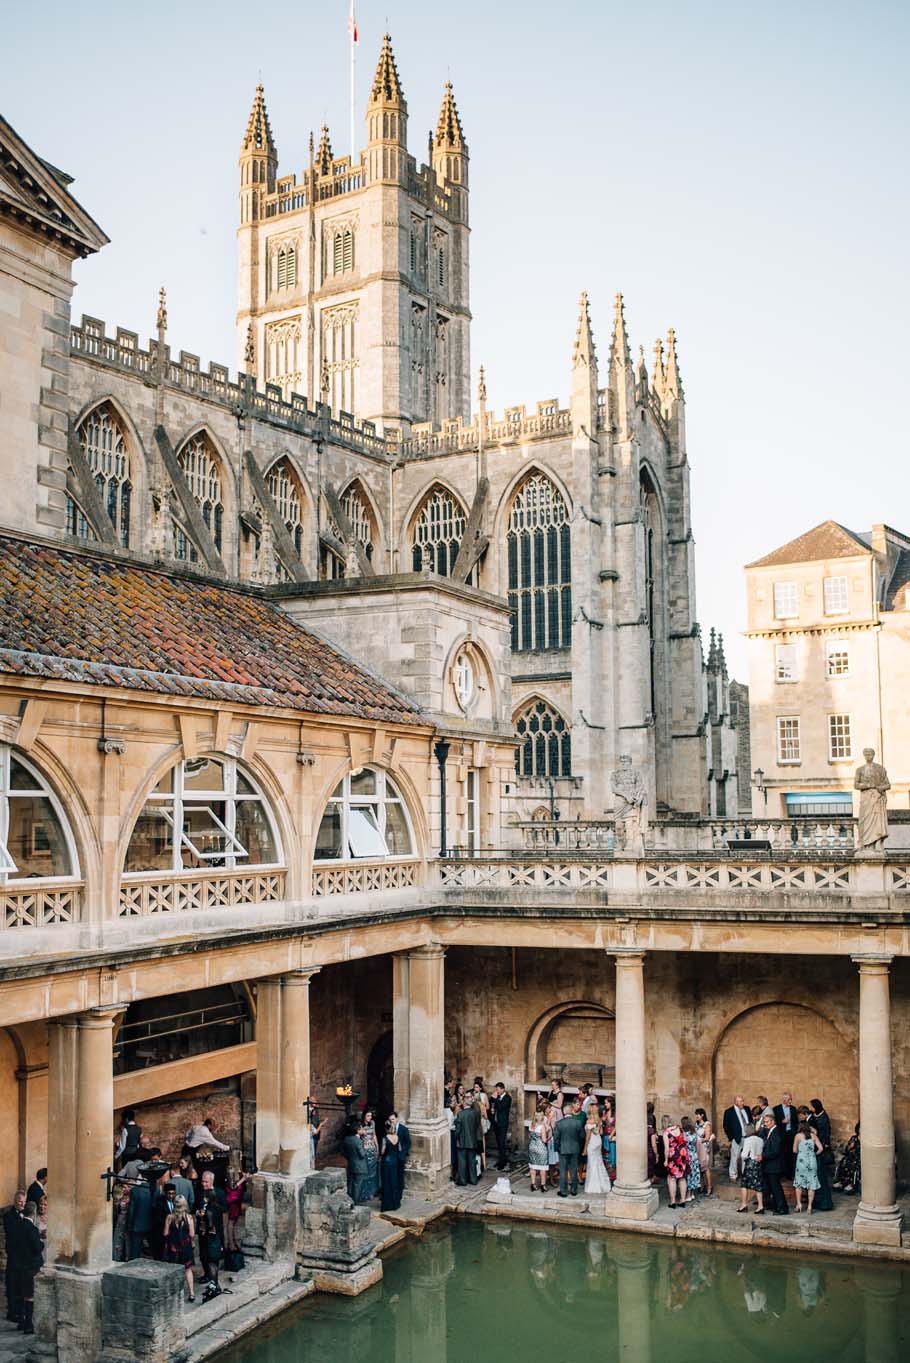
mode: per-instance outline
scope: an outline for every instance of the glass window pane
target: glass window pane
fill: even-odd
[[[166,818],[164,810],[171,807],[149,803],[145,806],[136,822],[127,850],[124,866],[124,872],[169,871],[173,870],[173,830],[171,822]]]
[[[184,790],[189,791],[220,791],[224,789],[224,769],[221,763],[205,758],[186,759],[184,766]]]
[[[337,859],[343,856],[341,806],[330,803],[325,811],[318,831],[314,856],[315,860]]]
[[[275,843],[264,809],[258,800],[243,800],[236,803],[235,835],[240,844],[247,850],[246,864],[263,864],[276,862],[277,858]]]
[[[10,875],[15,878],[65,876],[74,873],[61,826],[50,800],[40,796],[16,796],[9,799],[9,824],[7,847],[18,870]]]
[[[251,782],[239,771],[236,774],[236,790],[238,794],[248,794],[255,795],[256,791]]]
[[[243,855],[234,846],[222,825],[226,824],[227,810],[223,801],[216,804],[200,806],[185,805],[183,811],[183,831],[185,838],[181,845],[181,864],[186,867],[195,867],[202,863],[209,865],[223,865],[225,856],[229,853]]]
[[[372,809],[354,807],[349,810],[348,836],[351,856],[359,857],[383,858],[388,855],[388,848],[376,822]]]
[[[403,807],[398,802],[386,805],[386,842],[391,856],[402,856],[411,855],[412,849],[411,840]]]
[[[377,783],[376,772],[369,770],[364,770],[350,777],[351,796],[355,798],[360,797],[375,796],[377,791]]]
[[[158,794],[169,794],[173,792],[174,776],[175,768],[170,768],[162,777],[155,787],[153,793]]]
[[[11,753],[10,758],[10,790],[39,791],[41,787],[39,782]]]

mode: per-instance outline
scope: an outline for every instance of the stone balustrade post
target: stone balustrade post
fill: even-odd
[[[644,1220],[650,1218],[658,1208],[658,1196],[647,1176],[646,1022],[644,984],[644,951],[636,948],[615,949],[611,951],[616,960],[616,996],[615,1007],[616,1053],[617,1179],[606,1201],[606,1215],[617,1219]]]
[[[893,1107],[892,1050],[889,976],[891,955],[864,955],[852,957],[859,969],[860,990],[859,1011],[859,1069],[862,1170],[862,1195],[854,1222],[853,1237],[857,1243],[901,1245],[902,1216],[895,1197],[895,1137]]]

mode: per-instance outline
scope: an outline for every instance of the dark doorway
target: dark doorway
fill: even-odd
[[[381,1125],[393,1109],[394,1101],[393,1032],[389,1030],[381,1035],[372,1048],[367,1065],[367,1103],[375,1112],[378,1130],[382,1129]]]

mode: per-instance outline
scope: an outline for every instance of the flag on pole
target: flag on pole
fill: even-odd
[[[359,40],[353,0],[351,0],[349,12],[349,19],[348,26],[352,44],[357,45]]]

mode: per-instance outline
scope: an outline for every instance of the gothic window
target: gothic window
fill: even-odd
[[[418,254],[417,245],[417,234],[413,227],[410,232],[409,241],[409,268],[411,275],[416,274]]]
[[[334,233],[332,248],[332,254],[333,274],[339,274],[354,270],[354,234],[350,228],[345,228]]]
[[[413,855],[415,844],[408,813],[400,793],[390,777],[382,770],[365,768],[345,776],[333,792],[319,826],[314,853],[314,860],[345,860],[362,858],[372,860]]]
[[[412,564],[414,572],[429,571],[448,577],[453,570],[464,534],[466,521],[464,510],[444,488],[435,486],[424,500],[414,521],[412,532]]]
[[[301,350],[301,321],[298,315],[267,325],[265,332],[265,360],[267,381],[282,387],[286,401],[293,392],[298,392],[302,389]]]
[[[442,289],[445,285],[446,267],[445,253],[445,249],[443,245],[438,245],[436,252],[436,279],[437,285]]]
[[[234,759],[201,757],[188,759],[169,770],[157,784],[139,814],[127,848],[124,873],[157,871],[175,873],[189,869],[250,867],[280,862],[280,847],[270,809],[262,793],[242,771]]]
[[[181,447],[177,457],[193,496],[199,506],[203,521],[208,529],[216,549],[221,553],[224,509],[220,465],[205,434],[201,432],[191,438]],[[174,528],[175,556],[178,560],[195,562],[199,556],[180,523],[175,519]]]
[[[652,715],[656,713],[656,680],[658,617],[656,602],[656,582],[655,573],[657,558],[657,545],[656,538],[659,527],[659,511],[656,493],[647,476],[643,474],[640,488],[641,512],[644,540],[644,575],[645,611],[648,628],[649,647],[650,697]]]
[[[546,779],[571,776],[571,735],[565,719],[550,705],[542,700],[533,700],[516,714],[515,726],[519,744],[516,754],[516,772],[519,777]]]
[[[327,309],[322,313],[322,377],[323,399],[334,411],[356,412],[358,371],[359,311],[356,303],[348,303],[335,308]]]
[[[292,540],[299,558],[301,554],[302,542],[302,519],[303,515],[302,498],[298,480],[287,458],[283,458],[271,467],[266,479],[268,489]]]
[[[507,539],[508,576],[508,598],[512,623],[512,646],[514,651],[535,651],[569,648],[571,633],[571,555],[570,530],[565,502],[555,485],[543,474],[533,473],[523,482],[514,497],[510,511]]]
[[[294,287],[297,281],[297,250],[293,245],[282,245],[274,256],[274,286],[278,291]]]
[[[115,529],[119,541],[125,547],[129,546],[132,491],[130,460],[122,428],[108,403],[94,409],[81,423],[77,432],[80,444],[106,510]],[[68,534],[95,541],[96,537],[82,510],[71,496],[67,496],[66,516]]]
[[[79,874],[75,845],[61,806],[38,771],[4,744],[0,744],[0,883],[75,876]]]
[[[355,542],[360,544],[368,561],[372,563],[376,534],[374,520],[367,499],[356,481],[347,490],[341,498],[341,504],[346,514],[352,530]],[[324,545],[322,553],[321,575],[324,579],[339,580],[345,578],[346,568],[345,561]],[[337,526],[332,526],[336,535],[340,534]]]

